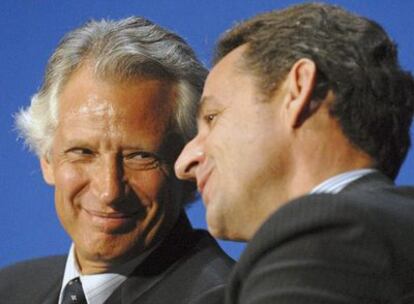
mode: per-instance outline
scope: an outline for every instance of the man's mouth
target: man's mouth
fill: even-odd
[[[210,169],[211,170],[201,172],[201,173],[197,175],[197,186],[198,190],[202,196],[204,191],[204,190],[209,178],[211,174],[212,170]]]
[[[138,213],[136,212],[127,213],[121,212],[106,212],[91,210],[84,209],[89,215],[97,217],[112,219],[118,219],[129,218]]]
[[[96,227],[101,231],[105,231],[109,233],[112,233],[117,231],[121,231],[128,227],[132,224],[137,221],[136,215],[137,217],[138,212],[117,212],[109,211],[111,212],[99,211],[95,210],[83,209],[84,213],[86,216],[85,220],[91,224]]]

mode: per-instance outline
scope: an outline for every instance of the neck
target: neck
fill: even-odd
[[[349,143],[345,137],[341,135],[337,138],[331,138],[336,136],[327,136],[324,141],[322,135],[314,138],[309,134],[307,134],[306,142],[299,141],[291,147],[290,151],[285,152],[290,155],[288,163],[285,167],[286,171],[280,174],[280,179],[271,181],[266,188],[269,191],[264,191],[254,200],[262,202],[255,218],[258,219],[250,229],[250,238],[268,217],[281,207],[292,200],[309,193],[314,188],[325,180],[342,173],[354,170],[374,167],[374,163],[371,157],[366,154]]]
[[[315,187],[324,181],[339,174],[354,170],[374,167],[374,160],[366,153],[357,148],[352,144],[337,129],[332,128],[323,136],[318,136],[318,140],[310,138],[306,139],[306,142],[300,142],[301,149],[298,147],[294,148],[297,153],[295,153],[295,159],[292,168],[293,168],[289,185],[289,199],[293,199],[301,195],[307,194]]]
[[[340,157],[332,159],[320,159],[311,164],[307,163],[303,164],[300,169],[296,169],[296,174],[293,175],[289,192],[289,199],[293,199],[302,195],[304,195],[310,192],[317,186],[326,180],[337,175],[350,171],[368,168],[373,168],[373,162],[369,159],[359,158],[359,154],[354,156],[349,152],[347,158],[342,160]],[[353,160],[352,162],[348,162],[349,158]]]

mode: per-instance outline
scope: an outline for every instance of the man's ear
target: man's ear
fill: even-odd
[[[295,62],[290,71],[287,78],[288,82],[289,99],[286,104],[286,107],[289,123],[292,128],[297,128],[308,118],[311,113],[311,99],[316,80],[317,69],[315,64],[311,59],[303,58]]]
[[[41,169],[42,171],[43,177],[46,183],[50,185],[54,185],[55,183],[53,168],[53,166],[50,161],[50,160],[43,156],[40,160]]]

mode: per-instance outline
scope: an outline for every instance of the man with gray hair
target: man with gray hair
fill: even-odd
[[[45,182],[55,187],[55,205],[59,219],[73,241],[68,256],[49,257],[20,263],[0,271],[0,294],[7,298],[8,303],[197,303],[207,296],[219,299],[220,289],[233,263],[206,231],[193,231],[183,210],[194,190],[192,184],[176,180],[172,166],[183,146],[195,133],[194,117],[206,72],[188,45],[178,36],[143,18],[129,18],[119,21],[92,21],[66,35],[50,58],[42,87],[32,99],[31,105],[16,115],[17,126],[28,145],[39,157]]]

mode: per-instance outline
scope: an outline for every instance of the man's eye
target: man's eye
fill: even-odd
[[[155,158],[155,155],[151,153],[147,152],[136,152],[134,153],[129,154],[125,157],[128,159],[143,160],[148,160],[152,158]]]
[[[209,114],[204,116],[204,121],[209,125],[213,122],[217,115],[218,114]]]
[[[67,150],[66,153],[75,154],[81,156],[93,155],[93,151],[87,148],[83,148],[75,147],[77,148],[72,148]]]
[[[160,161],[158,157],[154,154],[153,153],[140,151],[141,152],[137,152],[129,154],[124,157],[125,161],[125,164],[129,167],[133,169],[140,170],[148,170],[153,169],[159,166]]]

